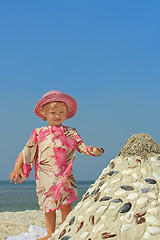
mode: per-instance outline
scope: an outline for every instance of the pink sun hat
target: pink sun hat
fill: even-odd
[[[76,113],[77,111],[77,104],[74,98],[73,98],[69,95],[68,95],[56,90],[52,90],[52,91],[47,92],[37,103],[34,110],[35,114],[39,117],[42,118],[44,117],[41,113],[40,111],[42,106],[43,106],[48,103],[60,101],[66,103],[67,107],[67,114],[66,119],[72,118]]]

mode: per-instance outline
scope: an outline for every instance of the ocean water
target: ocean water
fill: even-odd
[[[16,184],[16,186],[13,182],[12,184],[8,181],[0,181],[0,212],[10,211],[12,212],[30,210],[39,210],[39,208],[35,187],[35,181],[26,181],[22,184]],[[78,196],[79,196],[78,200],[74,201],[72,204],[73,207],[80,201],[83,195],[87,190],[92,183],[95,183],[92,181],[76,181],[76,183],[78,190]]]

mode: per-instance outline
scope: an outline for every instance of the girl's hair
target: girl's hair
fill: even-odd
[[[66,106],[66,111],[67,109],[67,104],[65,102],[59,101],[54,101],[56,102],[51,102],[44,105],[42,107],[40,112],[44,115],[45,115],[46,111],[51,104],[53,106],[51,107],[65,106]],[[45,116],[43,117],[43,121],[46,121],[47,120]]]

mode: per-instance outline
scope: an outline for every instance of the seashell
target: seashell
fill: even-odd
[[[108,209],[111,210],[115,209],[116,207],[117,209],[117,205],[110,205]]]
[[[146,193],[152,190],[151,186],[150,188],[142,188],[141,191],[142,193]]]
[[[117,203],[123,203],[123,201],[119,198],[117,199],[115,199],[110,202]]]
[[[157,183],[156,180],[148,178],[146,178],[145,181],[149,184],[156,184]]]
[[[74,223],[75,219],[75,217],[72,217],[69,223],[69,225],[72,225]]]
[[[115,233],[105,232],[101,234],[101,238],[104,239],[115,237],[117,234]]]
[[[71,238],[72,237],[67,235],[62,238],[60,239],[63,240],[67,240]]]
[[[78,203],[75,207],[74,209],[77,210],[82,207],[82,203]]]
[[[147,220],[143,217],[138,218],[140,219],[136,219],[136,224],[141,224],[145,222]]]
[[[65,235],[66,231],[66,229],[64,229],[59,236],[59,239],[63,237]]]
[[[153,157],[151,157],[151,161],[153,162],[157,162],[157,158]]]
[[[149,192],[148,194],[151,198],[156,199],[157,199],[157,197],[155,193],[153,192]]]
[[[103,211],[108,207],[106,206],[101,206],[97,209],[96,213],[99,213]]]
[[[129,211],[131,209],[132,205],[129,201],[128,203],[125,203],[119,211],[120,213],[124,213]]]
[[[126,169],[128,170],[123,170],[122,173],[124,175],[128,175],[132,174],[133,170],[131,169]]]
[[[128,191],[133,191],[134,189],[134,187],[127,185],[121,185],[120,188],[125,190]]]
[[[132,175],[135,180],[139,179],[138,178],[138,174],[137,173],[133,173]]]
[[[133,212],[128,212],[125,216],[126,220],[130,223],[133,219]]]
[[[143,187],[143,183],[139,182],[137,182],[133,183],[134,186],[138,188],[142,188]]]
[[[133,161],[133,157],[128,157],[128,161]]]
[[[107,201],[113,198],[109,196],[107,196],[102,198],[98,201],[100,202],[103,201]]]
[[[143,216],[147,213],[146,212],[145,210],[141,210],[141,211],[135,214],[134,215],[135,218],[138,218]]]
[[[153,177],[154,177],[159,180],[160,180],[160,174],[156,172],[153,172]]]
[[[96,225],[92,230],[93,232],[100,231],[104,228],[105,225],[103,224],[99,224],[101,225]]]
[[[155,214],[159,212],[159,211],[158,207],[154,207],[156,208],[151,208],[147,210],[148,213]]]
[[[88,236],[89,233],[87,232],[83,232],[80,236],[80,238],[84,238]]]
[[[87,206],[91,204],[91,201],[89,201],[85,203],[84,204],[82,207],[82,209],[86,208]]]
[[[136,159],[136,162],[139,164],[141,164],[141,160],[140,159]]]
[[[105,180],[104,180],[100,181],[100,183],[98,185],[98,187],[101,187],[105,182]]]
[[[114,195],[116,196],[120,196],[126,194],[126,192],[121,190],[119,190],[115,192]]]
[[[114,168],[115,166],[115,164],[112,160],[109,165],[109,168],[110,170]]]
[[[71,228],[69,228],[68,232],[72,231],[71,230]]]
[[[104,190],[104,193],[112,193],[114,190],[115,189],[107,188]]]
[[[104,174],[100,176],[100,180],[104,180],[107,176],[108,175]]]
[[[83,197],[82,201],[86,200],[90,195],[89,196],[89,192],[87,192]]]
[[[145,175],[147,174],[147,169],[146,168],[142,168],[141,171],[142,174]]]
[[[140,198],[137,200],[137,204],[144,204],[148,202],[148,198]]]
[[[77,228],[76,233],[80,231],[79,230],[83,227],[84,221],[82,221]]]
[[[135,200],[133,199],[138,198],[138,193],[130,193],[127,197],[127,199],[131,200]]]
[[[89,218],[89,222],[93,225],[94,225],[94,221],[95,219],[94,215],[91,215]]]
[[[78,221],[81,221],[85,218],[83,216],[79,215],[77,218]]]
[[[92,196],[97,194],[100,190],[100,188],[98,188],[94,190],[90,195],[91,198]]]
[[[157,206],[157,201],[155,200],[151,202],[152,206]]]
[[[112,171],[106,174],[110,176],[111,176],[115,175],[119,173],[119,171]]]
[[[91,207],[87,209],[86,211],[87,213],[91,213],[96,209],[94,207]]]
[[[156,235],[160,233],[160,228],[152,226],[148,226],[150,227],[147,227],[147,231],[153,235]]]
[[[94,199],[95,202],[97,202],[99,198],[101,193],[99,192]]]
[[[126,231],[131,227],[131,224],[124,224],[123,226],[122,224],[121,231],[121,232]]]
[[[151,234],[146,231],[143,236],[143,237],[147,239],[151,238]]]
[[[146,220],[147,224],[148,224],[152,226],[158,226],[160,224],[160,220],[159,220],[154,216],[150,216],[152,217],[147,217]]]
[[[121,178],[116,178],[118,179],[114,179],[110,184],[112,185],[115,184],[121,180]]]

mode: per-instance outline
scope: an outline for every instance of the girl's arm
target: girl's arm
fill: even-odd
[[[95,147],[97,148],[91,146],[87,146],[82,139],[76,130],[74,128],[75,133],[74,131],[74,137],[77,143],[77,150],[81,153],[85,155],[99,156],[103,154],[104,152],[103,148],[99,147]]]
[[[22,151],[19,155],[17,159],[15,164],[14,171],[9,175],[10,179],[10,182],[14,181],[13,180],[14,178],[15,183],[21,183],[27,178],[28,178],[34,163],[36,157],[37,150],[37,146],[38,142],[37,137],[36,130],[34,129],[29,140],[28,141],[26,145]]]
[[[21,177],[22,179],[26,176],[23,174],[22,164],[23,166],[23,156],[21,152],[19,156],[20,157],[18,157],[14,167],[13,173],[12,171],[9,176],[10,177],[10,181],[12,184],[13,178],[15,183],[15,184],[20,181],[19,180]]]

